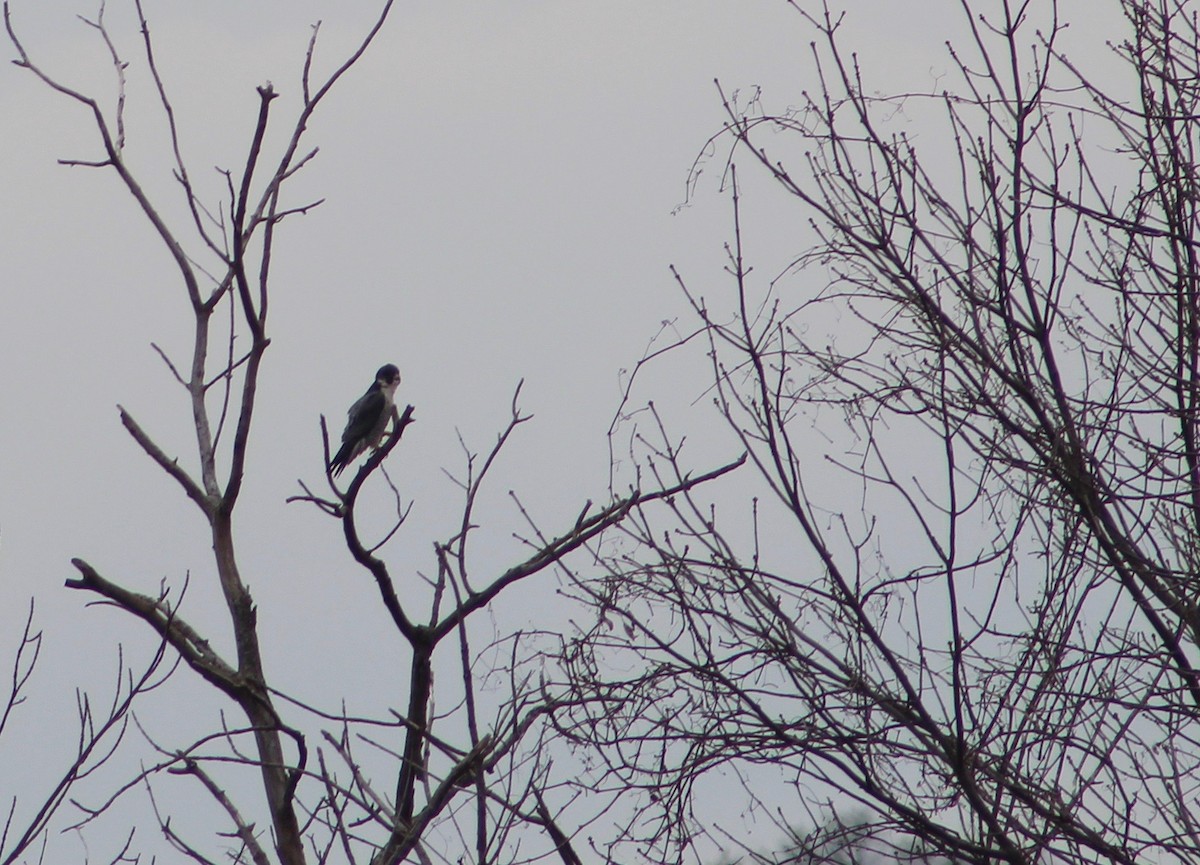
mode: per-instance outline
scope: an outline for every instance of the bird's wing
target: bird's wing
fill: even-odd
[[[372,387],[367,393],[353,404],[348,411],[348,421],[342,436],[342,442],[351,442],[360,440],[370,435],[375,426],[386,407],[386,400],[381,390],[377,387]]]

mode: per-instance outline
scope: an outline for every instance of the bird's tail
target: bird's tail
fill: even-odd
[[[353,451],[352,444],[348,442],[344,442],[338,452],[331,460],[328,467],[334,476],[339,476],[353,459]]]

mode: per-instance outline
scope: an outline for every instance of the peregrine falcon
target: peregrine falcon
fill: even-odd
[[[395,391],[402,378],[396,365],[386,364],[378,370],[374,382],[360,398],[348,409],[348,420],[342,436],[342,445],[329,464],[329,470],[338,475],[356,458],[369,447],[378,447],[388,421],[393,413]]]

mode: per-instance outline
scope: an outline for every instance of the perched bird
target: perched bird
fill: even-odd
[[[348,420],[343,434],[341,447],[328,466],[334,475],[339,475],[353,460],[369,447],[378,447],[384,431],[393,412],[395,391],[401,380],[400,372],[395,365],[387,364],[378,369],[374,382],[360,398],[348,409]]]

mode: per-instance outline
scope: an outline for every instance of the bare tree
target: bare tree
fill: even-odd
[[[577,592],[596,607],[595,625],[561,653],[577,699],[555,715],[562,731],[604,755],[595,785],[636,792],[642,808],[610,855],[635,849],[657,862],[704,858],[705,842],[769,862],[741,829],[749,819],[795,837],[795,825],[826,825],[844,812],[868,813],[872,832],[895,848],[967,863],[1197,862],[1200,571],[1200,279],[1196,190],[1200,43],[1194,6],[1177,0],[1120,0],[1125,29],[1107,47],[1080,43],[1073,57],[1058,3],[961,0],[964,41],[947,49],[954,78],[926,91],[881,92],[844,41],[844,18],[826,4],[791,4],[813,33],[811,90],[782,114],[723,91],[734,219],[728,294],[678,278],[709,352],[716,408],[757,469],[760,485],[743,504],[690,490],[673,499],[673,520],[635,512],[605,577],[580,581]],[[795,203],[797,237],[813,240],[775,281],[752,276],[742,229],[746,162]],[[665,443],[641,456],[644,472],[681,472],[679,450]]]
[[[163,666],[165,646],[161,645],[142,669],[127,667],[122,653],[118,653],[116,678],[109,701],[98,703],[82,690],[76,690],[76,712],[73,751],[64,766],[39,768],[39,788],[20,791],[7,787],[3,792],[7,800],[0,836],[0,864],[11,865],[30,855],[45,859],[51,824],[83,781],[114,759],[128,730],[132,708],[139,699],[166,681],[174,668]],[[44,634],[34,627],[34,603],[31,599],[9,670],[6,697],[0,710],[0,738],[12,730],[13,722],[29,699],[28,691],[40,659]],[[27,756],[24,749],[16,748],[11,752],[19,758]],[[69,725],[54,724],[55,731],[69,731]],[[14,778],[16,771],[3,771],[5,777]],[[133,836],[126,836],[126,847]]]
[[[806,832],[796,830],[785,847],[772,857],[788,865],[892,865],[896,863],[909,863],[913,865],[956,865],[953,861],[945,857],[928,855],[919,843],[908,845],[907,849],[895,839],[884,834],[870,821],[860,822],[836,817],[828,823]]]
[[[170,134],[173,172],[188,220],[172,225],[126,158],[125,63],[105,21],[105,9],[87,23],[108,48],[119,91],[113,108],[63,84],[27,52],[5,2],[5,25],[22,65],[57,93],[85,107],[100,139],[99,158],[62,160],[64,164],[115,172],[168,253],[193,318],[191,357],[185,364],[158,353],[190,400],[191,458],[181,458],[122,408],[120,420],[137,444],[192,502],[206,521],[235,654],[228,658],[215,648],[219,641],[193,625],[166,588],[149,594],[127,587],[80,557],[72,561],[79,574],[67,586],[104,599],[150,628],[172,655],[210,687],[214,702],[236,708],[246,723],[227,722],[195,741],[171,742],[142,730],[158,758],[128,772],[124,783],[84,809],[80,827],[101,821],[121,799],[140,789],[149,793],[155,827],[179,854],[195,862],[299,863],[314,862],[488,861],[552,856],[569,865],[580,862],[572,837],[580,825],[563,822],[562,811],[572,794],[553,773],[546,718],[564,698],[541,680],[539,646],[563,641],[554,634],[494,634],[474,626],[506,592],[552,570],[572,574],[570,559],[629,518],[730,471],[738,461],[705,473],[626,491],[600,507],[588,503],[556,530],[543,533],[529,520],[528,555],[507,567],[480,566],[468,555],[481,517],[475,511],[481,487],[512,434],[527,420],[514,396],[510,421],[483,459],[467,449],[461,520],[451,537],[437,543],[434,576],[406,573],[403,594],[382,548],[404,527],[407,505],[383,468],[415,417],[412,405],[393,413],[387,435],[343,489],[326,468],[326,492],[305,483],[294,501],[314,506],[340,523],[347,552],[378,590],[379,599],[411,659],[395,687],[408,701],[383,718],[368,718],[314,705],[273,688],[263,666],[257,611],[239,564],[234,532],[267,347],[271,268],[276,232],[285,220],[307,213],[320,202],[291,202],[288,184],[317,154],[304,143],[311,116],[375,40],[393,9],[387,0],[361,42],[324,81],[314,78],[315,28],[303,65],[301,108],[286,123],[281,150],[271,157],[265,144],[277,93],[270,84],[258,87],[258,111],[241,169],[224,171],[226,197],[219,203],[203,200],[183,155],[175,108],[157,62],[150,27],[138,0],[134,0],[145,62]],[[190,778],[225,818],[199,841],[182,828],[156,786],[166,774]],[[380,540],[368,540],[360,527],[360,494],[367,483],[390,485],[396,506],[394,523]],[[136,860],[136,848],[127,844],[116,859]],[[478,685],[485,677],[493,687],[482,697]],[[245,769],[258,776],[249,786]]]

